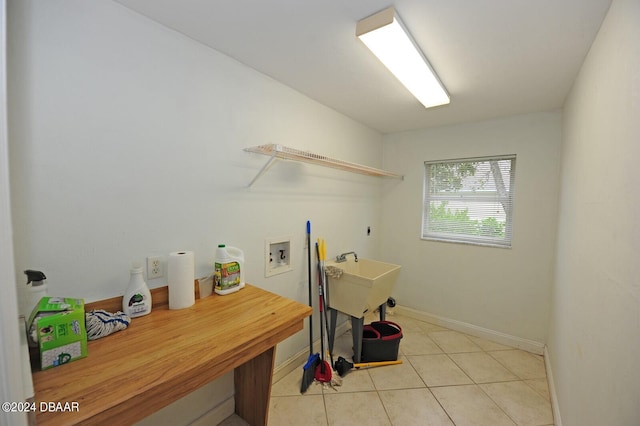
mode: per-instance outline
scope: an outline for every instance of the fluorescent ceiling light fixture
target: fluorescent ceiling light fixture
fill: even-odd
[[[356,28],[356,34],[360,39],[396,77],[426,108],[450,103],[450,97],[429,63],[418,47],[405,27],[399,19],[393,7],[389,7],[358,22]]]

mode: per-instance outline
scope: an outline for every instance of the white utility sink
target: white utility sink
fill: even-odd
[[[357,262],[350,256],[346,262],[326,261],[326,267],[333,266],[342,270],[342,275],[338,278],[328,278],[328,304],[330,308],[357,318],[363,318],[366,312],[386,303],[394,288],[400,271],[401,266],[374,260],[359,258]]]

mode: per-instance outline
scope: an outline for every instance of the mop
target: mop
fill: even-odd
[[[93,310],[90,312],[85,314],[85,321],[87,336],[87,340],[95,340],[99,338],[104,337],[117,331],[123,330],[127,328],[131,321],[131,318],[122,312],[112,313],[102,310]]]
[[[326,313],[324,310],[325,301],[324,296],[324,282],[323,261],[326,255],[326,247],[323,240],[319,239],[316,245],[316,252],[318,260],[318,265],[319,301],[320,323],[321,345],[321,359],[320,363],[316,368],[315,379],[321,383],[328,384],[332,387],[339,386],[342,384],[342,380],[340,376],[334,372],[331,364],[325,359],[324,338],[325,332],[324,334],[323,314],[326,321]]]

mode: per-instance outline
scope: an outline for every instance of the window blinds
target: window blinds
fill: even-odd
[[[515,170],[515,155],[425,162],[425,175],[422,232],[422,238],[429,239],[510,247],[512,238],[512,218]]]

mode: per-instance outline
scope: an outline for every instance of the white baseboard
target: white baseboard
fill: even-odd
[[[547,346],[545,346],[544,351],[545,368],[546,368],[548,387],[549,387],[550,397],[554,420],[554,426],[562,426],[562,423],[559,408],[559,403],[555,386],[555,383],[551,365],[550,357]]]
[[[305,364],[309,356],[309,350],[306,348],[292,356],[281,364],[275,367],[272,382],[274,383],[281,379],[291,372]],[[350,329],[350,321],[345,321],[336,326],[335,336],[337,337],[343,334]],[[319,353],[320,349],[320,340],[314,340],[314,353]]]
[[[235,400],[233,395],[225,400],[217,406],[206,413],[196,420],[189,425],[191,426],[202,426],[217,425],[235,413]]]
[[[514,347],[539,355],[544,355],[545,344],[526,339],[463,322],[420,311],[410,308],[397,305],[395,308],[396,313],[444,327],[471,335],[476,337],[480,337],[498,343]]]

